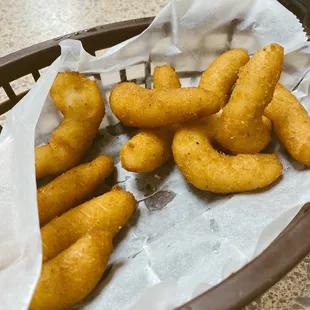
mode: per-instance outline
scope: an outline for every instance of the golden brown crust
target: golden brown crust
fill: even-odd
[[[273,99],[264,112],[267,117],[272,121],[277,137],[283,144],[293,158],[302,163],[310,167],[310,119],[308,113],[302,105],[293,94],[282,85],[278,84],[274,93]]]
[[[268,186],[276,180],[282,173],[282,166],[275,154],[259,154],[251,155],[241,154],[234,156],[225,155],[215,150],[210,142],[216,134],[217,123],[219,119],[219,115],[211,115],[209,122],[207,117],[199,124],[189,124],[178,130],[175,134],[172,147],[174,159],[181,172],[187,181],[199,189],[219,193],[232,193],[250,191]]]
[[[57,75],[50,91],[51,96],[57,109],[64,115],[64,119],[58,128],[54,131],[48,144],[35,148],[36,177],[40,178],[51,175],[58,175],[67,170],[77,165],[91,145],[101,122],[104,116],[105,110],[100,91],[96,82],[84,77],[83,75],[77,72],[62,72]]]
[[[112,111],[121,122],[128,126],[144,128],[151,128],[160,127],[176,123],[183,122],[203,117],[217,112],[221,106],[220,101],[216,95],[210,92],[197,87],[162,90],[146,89],[133,83],[126,82],[117,85],[112,91],[110,97],[110,103]]]
[[[43,263],[53,258],[80,238],[94,227],[109,231],[114,237],[129,219],[133,213],[136,207],[136,201],[134,197],[131,193],[118,190],[113,190],[68,211],[59,217],[53,220],[41,228],[41,233],[43,249]]]
[[[199,87],[210,91],[216,94],[220,98],[222,105],[226,104],[231,89],[238,77],[238,73],[240,68],[246,64],[249,60],[249,56],[247,52],[243,49],[233,49],[222,54],[205,70],[200,80]]]
[[[109,257],[112,251],[112,239],[111,235],[103,231],[93,231],[76,241],[76,242],[53,259],[43,265],[40,278],[38,283],[30,305],[29,310],[61,310],[66,309],[80,301],[91,292],[100,280],[107,265]]]
[[[163,90],[180,88],[181,84],[178,76],[174,69],[168,65],[164,65],[162,66],[157,66],[155,67],[153,76],[154,80],[154,89],[159,90]]]
[[[137,135],[124,144],[120,152],[120,158],[122,165],[122,167],[128,171],[141,173],[153,171],[159,167],[165,162],[171,158],[172,154],[171,147],[174,131],[171,126],[166,126],[166,127],[150,129],[141,129]],[[167,65],[154,67],[154,88],[158,90],[180,88],[181,84],[177,74],[173,68]]]
[[[112,157],[102,155],[96,158],[91,162],[80,165],[64,173],[46,185],[38,189],[37,194],[38,207],[40,224],[42,226],[57,216],[59,216],[73,207],[83,202],[95,189],[113,170],[113,161]]]
[[[282,70],[283,56],[283,48],[276,44],[273,44],[258,51],[248,63],[242,68],[228,104],[224,107],[220,123],[218,139],[222,146],[234,153],[249,153],[253,154],[261,151],[267,146],[271,139],[271,133],[270,126],[265,125],[262,119],[265,108],[272,99],[275,87],[278,82]]]
[[[170,159],[172,154],[171,147],[174,132],[171,127],[162,127],[164,128],[148,129],[144,129],[123,145],[123,146],[120,152],[120,158],[122,165],[122,167],[128,171],[140,173],[151,172]]]

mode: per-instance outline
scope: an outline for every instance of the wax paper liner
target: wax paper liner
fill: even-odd
[[[92,293],[76,307],[83,309],[170,309],[185,302],[223,280],[262,252],[285,227],[310,198],[310,172],[307,168],[293,160],[275,138],[267,151],[276,151],[284,167],[283,176],[275,184],[264,190],[234,195],[217,195],[200,191],[187,184],[171,160],[154,173],[141,175],[130,173],[122,169],[119,160],[119,149],[135,132],[122,126],[108,108],[108,97],[112,86],[120,80],[118,71],[126,68],[128,79],[144,75],[144,66],[151,63],[151,70],[156,64],[167,63],[175,67],[178,72],[187,72],[187,78],[182,78],[182,85],[198,85],[200,74],[223,51],[236,47],[246,48],[251,55],[258,49],[275,41],[285,47],[285,60],[281,82],[299,98],[306,109],[310,111],[309,87],[310,81],[310,48],[307,43],[307,38],[295,16],[274,0],[247,1],[239,0],[175,0],[168,4],[155,19],[151,26],[141,34],[105,51],[103,55],[95,57],[86,53],[80,42],[71,40],[61,41],[61,55],[17,106],[8,113],[0,139],[0,202],[0,269],[1,309],[27,309],[40,272],[42,256],[36,200],[36,184],[34,166],[34,146],[48,142],[51,132],[60,124],[62,117],[55,109],[48,93],[57,72],[67,70],[77,70],[89,76],[100,73],[102,78],[98,82],[106,103],[107,111],[87,160],[102,153],[113,156],[118,170],[116,183],[134,193],[139,202],[137,210],[130,221],[115,240],[115,249],[105,276]]]

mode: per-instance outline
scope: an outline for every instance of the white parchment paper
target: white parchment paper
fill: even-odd
[[[62,51],[60,56],[40,79],[33,88],[8,115],[0,139],[0,273],[1,309],[19,310],[27,308],[39,276],[41,265],[41,245],[36,202],[36,186],[34,168],[34,146],[47,142],[53,129],[59,125],[61,117],[54,107],[48,93],[51,85],[58,71],[75,70],[88,74],[100,73],[103,84],[98,80],[107,104],[110,87],[105,85],[117,82],[118,71],[150,60],[154,64],[167,63],[175,67],[177,71],[203,71],[223,51],[236,47],[246,48],[252,54],[258,49],[275,41],[284,46],[286,55],[281,82],[293,92],[310,112],[309,86],[310,82],[310,48],[297,18],[274,0],[174,0],[165,7],[147,30],[140,35],[109,49],[103,56],[95,57],[87,54],[79,41],[68,40],[61,43]],[[118,183],[133,193],[139,202],[138,208],[131,220],[117,238],[115,250],[110,260],[109,273],[77,308],[88,309],[170,309],[191,299],[224,279],[261,253],[285,227],[310,198],[310,171],[292,159],[275,139],[267,150],[277,152],[284,167],[284,173],[280,180],[265,190],[242,194],[222,196],[200,191],[187,184],[171,160],[154,173],[141,175],[127,172],[120,166],[118,153],[122,145],[133,133],[122,126],[106,107],[108,111],[89,156],[93,157],[102,153],[113,156],[116,164]],[[182,79],[183,85],[197,85],[199,77]],[[133,67],[126,71],[134,77],[139,74],[139,67]]]

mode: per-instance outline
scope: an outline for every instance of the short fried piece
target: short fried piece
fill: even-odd
[[[53,259],[43,265],[40,278],[38,283],[29,308],[31,310],[60,310],[67,309],[83,299],[92,291],[99,281],[105,270],[112,251],[112,238],[110,234],[103,231],[94,231],[84,236],[78,240],[76,242]]]
[[[235,156],[225,155],[220,153],[213,148],[211,142],[216,134],[217,124],[219,118],[218,114],[210,116],[211,120],[205,119],[198,124],[188,124],[176,132],[172,146],[174,159],[181,172],[187,181],[199,189],[217,193],[232,193],[249,191],[265,187],[274,182],[282,173],[282,165],[277,158],[275,154],[240,154]]]
[[[43,263],[53,258],[80,238],[94,227],[105,230],[111,233],[112,236],[116,235],[129,219],[136,208],[136,201],[134,197],[131,193],[118,190],[113,190],[72,209],[57,218],[56,218],[41,228],[41,233],[43,249]]]
[[[266,126],[262,118],[265,108],[272,99],[273,93],[281,74],[283,59],[283,48],[276,44],[273,44],[258,51],[248,63],[242,68],[228,104],[224,107],[220,123],[219,133],[217,139],[222,146],[234,153],[248,153],[253,154],[261,151],[267,146],[271,139],[271,133],[270,126]]]
[[[171,158],[172,154],[171,147],[174,131],[170,125],[165,127],[150,129],[141,129],[138,134],[124,144],[120,152],[120,158],[122,165],[122,167],[128,171],[141,173],[146,172],[151,172],[162,165],[165,162]],[[167,65],[155,67],[154,74],[154,88],[158,90],[180,88],[181,84],[177,74],[173,68]]]
[[[122,167],[128,171],[140,173],[151,172],[159,167],[168,160],[170,159],[172,154],[171,147],[174,132],[171,127],[162,127],[164,128],[148,129],[143,129],[131,139],[124,144],[120,152],[120,158],[122,165]]]
[[[208,67],[203,74],[200,81],[199,86],[204,89],[208,90],[216,94],[220,98],[222,105],[226,104],[231,89],[238,77],[238,73],[240,68],[246,64],[249,60],[249,56],[247,52],[243,49],[233,49],[222,54]]]
[[[51,88],[50,93],[56,107],[63,115],[64,119],[58,128],[54,131],[48,144],[35,148],[36,177],[41,178],[47,176],[58,175],[67,170],[77,165],[91,145],[94,138],[105,113],[105,110],[100,91],[96,82],[89,79],[77,72],[60,72],[57,76]]]
[[[282,85],[278,84],[274,93],[273,99],[265,110],[265,115],[272,121],[277,137],[284,145],[291,156],[298,161],[310,167],[310,119],[306,110],[293,94]]]
[[[157,66],[155,67],[153,76],[154,80],[154,89],[159,90],[176,89],[181,87],[181,84],[178,76],[174,69],[170,66],[168,65],[165,65],[161,66]]]
[[[38,189],[37,194],[39,217],[41,227],[57,216],[59,216],[73,207],[83,202],[95,189],[113,170],[113,161],[112,157],[102,155],[98,157],[91,162],[80,165],[66,172],[46,185]]]
[[[211,92],[195,87],[164,90],[146,89],[133,83],[124,82],[117,85],[112,91],[110,97],[110,103],[112,111],[123,124],[134,127],[149,128],[160,127],[176,123],[183,122],[203,117],[217,112],[221,108],[221,104],[219,98]]]

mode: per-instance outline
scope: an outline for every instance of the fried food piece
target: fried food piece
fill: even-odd
[[[160,127],[176,123],[183,122],[203,117],[217,112],[222,107],[219,98],[213,93],[200,88],[195,87],[164,90],[146,89],[133,83],[124,82],[117,85],[112,91],[110,97],[110,102],[111,108],[116,117],[125,125],[134,127],[149,128]]]
[[[204,71],[199,84],[199,87],[210,91],[217,95],[220,99],[222,103],[222,107],[227,102],[230,91],[232,87],[236,81],[238,77],[238,73],[240,68],[246,64],[249,60],[249,56],[247,52],[243,49],[233,49],[222,54],[210,65],[208,69]]]
[[[123,145],[123,146],[120,152],[120,158],[122,165],[122,167],[128,171],[140,173],[151,172],[158,168],[164,163],[171,158],[172,154],[171,147],[174,132],[171,127],[162,127],[164,128],[150,129],[144,129]]]
[[[96,158],[92,161],[78,166],[64,173],[46,185],[38,189],[37,194],[38,206],[40,225],[43,226],[57,216],[59,216],[73,207],[83,202],[95,189],[113,170],[113,161],[112,157],[102,155]]]
[[[103,231],[94,231],[84,236],[78,240],[72,245],[57,256],[48,262],[43,264],[41,275],[30,305],[29,310],[60,310],[67,309],[81,300],[91,292],[97,284],[102,276],[107,266],[109,258],[112,252],[112,235]]]
[[[122,165],[122,167],[128,171],[141,173],[153,171],[159,167],[165,162],[171,158],[172,154],[171,147],[174,131],[170,125],[165,127],[150,129],[143,129],[136,135],[126,143],[123,146],[120,152],[120,158]],[[180,88],[181,84],[177,74],[173,68],[167,65],[155,67],[154,74],[154,88],[157,90]]]
[[[181,84],[178,76],[174,69],[170,66],[168,65],[164,65],[162,66],[156,66],[154,70],[154,76],[153,74],[154,82],[154,89],[159,90],[164,90],[181,88]]]
[[[196,124],[191,123],[179,129],[175,134],[172,147],[174,159],[181,172],[187,181],[199,189],[221,194],[230,193],[244,192],[266,187],[275,181],[282,173],[282,165],[277,158],[275,154],[241,154],[233,156],[223,154],[214,149],[211,143],[217,133],[220,116],[216,114],[202,120]]]
[[[275,88],[281,73],[284,53],[282,47],[277,44],[273,44],[258,51],[253,57],[240,71],[238,80],[228,103],[224,108],[220,122],[219,133],[217,139],[222,146],[234,153],[248,153],[253,154],[261,151],[268,145],[271,139],[271,132],[270,127],[266,126],[262,119],[265,108],[272,99]]]
[[[64,119],[58,128],[54,131],[48,144],[35,148],[35,154],[36,176],[38,179],[46,176],[58,175],[67,170],[77,165],[91,145],[94,138],[105,113],[105,110],[100,91],[96,82],[89,79],[77,72],[60,72],[57,76],[51,88],[50,93],[56,107],[63,115]]]
[[[264,112],[267,117],[272,121],[277,137],[284,145],[291,156],[298,161],[310,167],[310,119],[308,113],[302,105],[293,94],[282,85],[278,84],[274,93],[273,99]]]
[[[59,217],[53,220],[41,228],[41,233],[43,249],[43,263],[53,258],[88,232],[95,227],[110,232],[114,237],[130,218],[136,207],[136,201],[134,197],[131,193],[122,191],[117,189],[104,194],[68,211]]]

